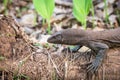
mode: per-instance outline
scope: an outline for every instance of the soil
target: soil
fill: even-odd
[[[45,61],[43,57],[43,61],[42,58],[41,54],[40,57],[41,55],[41,60],[40,60],[37,62],[32,59],[33,53],[32,55],[33,51],[33,47],[32,49],[31,44],[27,39],[27,35],[25,35],[24,32],[11,16],[0,16],[0,59],[1,57],[0,65],[1,79],[4,80],[11,80],[15,78],[20,76],[22,77],[19,78],[22,80],[27,78],[23,77],[26,76],[27,74],[27,76],[31,76],[31,80],[32,78],[35,79],[35,78],[39,79],[39,76],[40,78],[42,73],[42,77],[44,75],[43,72],[47,72],[43,70],[46,70],[44,66],[46,64],[44,64],[46,60]],[[39,64],[38,62],[40,62],[40,66]],[[40,76],[37,75],[39,73]],[[25,64],[23,63],[28,62]],[[23,74],[24,76],[21,76]],[[46,57],[44,58],[46,59]],[[24,38],[23,36],[24,35]],[[41,66],[43,67],[40,67]]]

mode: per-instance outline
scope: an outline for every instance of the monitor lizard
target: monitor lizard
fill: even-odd
[[[74,45],[78,45],[74,50],[73,48],[73,52],[75,52],[79,50],[82,46],[85,46],[89,48],[96,53],[95,59],[91,62],[90,63],[87,67],[87,71],[89,72],[93,72],[97,71],[100,66],[101,65],[103,60],[105,56],[107,51],[112,48],[119,47],[120,47],[120,28],[117,28],[115,29],[106,30],[102,31],[98,31],[86,30],[87,31],[80,29],[67,29],[59,31],[55,33],[50,37],[49,37],[47,41],[50,43],[59,44]]]

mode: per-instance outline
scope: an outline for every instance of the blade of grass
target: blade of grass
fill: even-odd
[[[107,10],[108,10],[107,7],[107,0],[104,0],[104,4],[105,4],[104,8],[105,16],[105,22],[108,23],[109,19],[108,18],[109,16]]]

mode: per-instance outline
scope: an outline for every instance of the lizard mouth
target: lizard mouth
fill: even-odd
[[[49,37],[47,40],[47,42],[52,43],[53,41],[52,42],[52,37]]]

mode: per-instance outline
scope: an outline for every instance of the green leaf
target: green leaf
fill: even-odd
[[[51,32],[49,31],[51,30],[50,23],[50,18],[52,15],[55,7],[55,3],[54,0],[33,0],[33,3],[37,12],[45,19],[47,19],[48,26],[47,31],[50,35]]]
[[[51,16],[53,12],[55,5],[54,0],[33,0],[33,3],[37,12],[44,18],[46,19],[50,19]]]
[[[85,25],[86,28],[86,18],[89,13],[90,9],[92,5],[92,0],[73,0],[73,14],[78,21],[79,21],[84,25]]]

